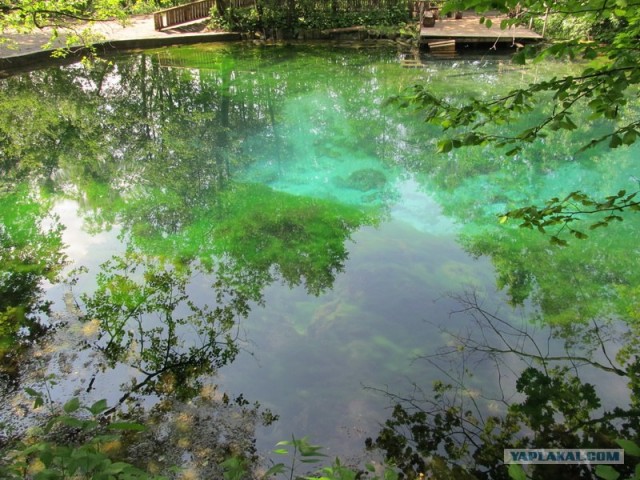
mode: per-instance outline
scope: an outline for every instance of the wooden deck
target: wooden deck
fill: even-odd
[[[434,27],[420,27],[420,43],[425,44],[446,40],[454,40],[456,44],[503,43],[515,44],[539,41],[544,37],[525,27],[511,27],[504,30],[500,29],[500,22],[507,17],[501,16],[487,16],[492,22],[491,28],[479,23],[480,15],[465,12],[462,19],[444,18],[436,19]]]

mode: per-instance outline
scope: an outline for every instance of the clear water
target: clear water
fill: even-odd
[[[414,358],[434,353],[451,339],[441,328],[454,330],[472,325],[455,298],[471,291],[510,322],[523,323],[535,317],[541,325],[572,325],[604,318],[637,319],[640,275],[637,239],[638,218],[631,215],[618,225],[590,232],[590,239],[562,249],[550,247],[548,237],[496,221],[503,211],[579,190],[595,195],[638,190],[637,146],[616,149],[596,148],[577,155],[587,130],[605,132],[612,126],[584,121],[575,133],[560,132],[528,146],[515,159],[487,146],[437,155],[434,147],[440,132],[423,122],[419,113],[384,105],[384,100],[417,82],[426,82],[441,96],[453,100],[469,95],[492,96],[541,78],[569,73],[575,66],[546,64],[514,69],[505,58],[463,58],[428,63],[424,69],[402,69],[399,53],[389,48],[327,48],[321,45],[256,47],[208,45],[167,49],[128,56],[89,70],[77,65],[37,71],[1,81],[0,119],[3,147],[3,234],[7,237],[3,259],[7,275],[22,268],[12,255],[19,233],[29,239],[18,243],[26,258],[47,258],[50,263],[36,270],[30,297],[51,301],[52,316],[33,312],[41,321],[70,317],[70,333],[57,349],[71,357],[58,374],[64,377],[53,394],[61,399],[84,390],[95,375],[91,397],[117,401],[124,378],[139,375],[126,361],[102,371],[95,365],[99,356],[76,350],[80,338],[94,343],[96,332],[72,319],[68,286],[51,278],[63,252],[68,259],[61,272],[84,266],[72,291],[82,308],[81,293],[94,294],[104,262],[127,251],[176,271],[189,267],[188,297],[197,305],[225,305],[216,294],[226,288],[245,299],[247,311],[235,311],[240,351],[235,360],[204,379],[233,397],[241,394],[281,416],[273,425],[256,429],[259,451],[267,451],[279,440],[308,435],[332,454],[356,453],[387,417],[388,398],[364,387],[402,392],[415,380],[425,386],[442,375]],[[479,368],[470,386],[490,390],[496,386],[492,373]],[[199,337],[188,324],[179,331],[187,345]],[[159,324],[152,312],[143,318],[147,328]],[[141,269],[130,276],[138,282],[144,277]],[[19,334],[6,334],[6,342],[17,341]]]

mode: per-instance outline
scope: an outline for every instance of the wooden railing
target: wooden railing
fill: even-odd
[[[242,8],[246,7],[255,6],[256,4],[256,0],[231,0],[227,3],[234,8]]]
[[[200,19],[210,16],[210,12],[215,4],[215,0],[203,0],[159,11],[154,14],[154,20],[155,30],[160,30],[172,26]]]

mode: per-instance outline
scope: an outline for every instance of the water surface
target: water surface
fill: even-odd
[[[193,319],[232,320],[231,335],[239,352],[217,365],[220,352],[206,351],[212,362],[179,375],[157,377],[147,404],[174,390],[176,383],[202,379],[186,397],[214,383],[231,398],[242,395],[279,415],[279,421],[256,430],[259,451],[266,451],[280,440],[308,435],[332,454],[354,455],[387,417],[388,398],[364,387],[401,392],[415,382],[428,385],[443,374],[414,359],[435,353],[452,339],[446,332],[473,327],[456,298],[474,292],[486,307],[514,324],[569,326],[604,319],[638,319],[638,219],[631,215],[617,226],[589,232],[589,241],[573,241],[564,249],[550,246],[548,236],[497,222],[504,211],[580,190],[596,196],[638,189],[637,147],[596,148],[577,154],[587,131],[606,132],[612,126],[584,121],[575,132],[560,132],[528,145],[514,158],[490,146],[437,154],[434,147],[441,132],[423,122],[420,114],[384,102],[417,82],[427,83],[443,98],[496,95],[539,79],[571,72],[574,66],[546,64],[517,69],[505,58],[488,56],[428,62],[423,69],[402,69],[398,52],[391,48],[327,48],[321,45],[260,47],[206,45],[172,48],[132,55],[86,69],[79,65],[39,70],[0,82],[3,187],[1,208],[4,316],[20,327],[2,332],[6,350],[27,337],[36,342],[39,328],[63,317],[73,333],[57,351],[70,356],[53,392],[59,400],[75,394],[118,401],[125,378],[139,378],[162,360],[147,354],[152,347],[178,355],[204,343],[210,325]],[[469,386],[490,392],[497,387],[493,373],[479,366]],[[182,284],[184,297],[168,306],[144,288],[169,286],[174,300]],[[174,347],[161,343],[169,317],[179,319]],[[125,346],[110,361],[102,361],[99,353],[121,340]],[[78,322],[74,304],[97,315]],[[78,267],[73,288],[59,279]],[[136,301],[150,308],[140,314]],[[110,314],[111,327],[99,323]],[[120,337],[114,334],[124,314]],[[155,336],[144,332],[165,326]],[[534,111],[523,124],[542,113]],[[77,349],[82,340],[90,349]]]

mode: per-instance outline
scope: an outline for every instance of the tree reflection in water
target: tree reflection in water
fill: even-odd
[[[477,322],[469,335],[456,333],[451,354],[463,366],[462,375],[455,375],[441,363],[447,356],[426,359],[449,378],[423,399],[405,398],[375,444],[404,459],[407,475],[426,467],[444,478],[469,462],[477,476],[505,475],[494,463],[501,445],[553,442],[610,445],[614,436],[635,437],[634,405],[612,410],[578,370],[592,369],[620,378],[634,379],[639,270],[632,256],[637,228],[630,219],[616,227],[616,235],[597,230],[588,241],[564,250],[550,250],[547,239],[497,223],[495,215],[511,204],[526,204],[574,176],[594,187],[619,183],[633,161],[604,152],[582,171],[576,162],[566,165],[576,139],[561,131],[547,141],[528,144],[516,159],[482,148],[458,151],[447,159],[433,154],[434,129],[381,103],[417,75],[425,75],[443,95],[480,87],[487,94],[538,72],[494,72],[467,62],[400,74],[394,51],[328,51],[313,47],[239,48],[206,46],[140,54],[85,69],[77,66],[32,72],[0,83],[0,161],[3,189],[10,191],[23,180],[26,190],[8,194],[1,210],[2,280],[3,349],[21,342],[20,327],[36,333],[41,313],[47,313],[42,282],[54,281],[63,262],[61,228],[48,212],[57,200],[76,202],[81,227],[95,236],[113,229],[120,232],[113,259],[78,276],[85,325],[96,325],[97,333],[88,343],[102,363],[89,388],[95,393],[109,375],[128,374],[121,402],[145,395],[187,399],[202,395],[207,377],[234,359],[241,345],[237,329],[252,308],[264,301],[267,287],[279,283],[317,297],[330,290],[338,277],[363,282],[353,303],[343,287],[345,309],[330,319],[332,304],[308,302],[293,321],[317,315],[322,325],[316,341],[303,326],[287,330],[304,341],[278,368],[295,356],[363,365],[395,375],[406,367],[406,352],[438,340],[429,330],[419,339],[411,322],[422,313],[424,296],[436,290],[495,282],[513,307],[533,305],[552,327],[554,344],[567,344],[567,353],[536,351],[541,338],[489,314],[470,296],[462,302]],[[348,242],[355,233],[366,235],[396,206],[409,216],[394,218],[386,234],[395,239],[369,255],[358,277],[343,270],[357,248]],[[501,374],[504,395],[490,401],[467,393],[482,374],[479,358]],[[489,257],[495,270],[455,270],[474,261],[453,252],[454,239],[474,258]],[[333,415],[310,402],[312,394],[291,404],[318,416]],[[404,181],[416,187],[407,206],[396,190]],[[436,227],[443,219],[463,232],[457,239]],[[345,380],[330,394],[341,402],[351,380]],[[410,428],[415,440],[402,443],[395,430]],[[626,347],[609,347],[609,336],[621,336]],[[281,332],[277,314],[264,331]],[[617,317],[631,320],[618,332],[619,321],[590,320]],[[438,207],[425,212],[425,196]],[[298,378],[307,381],[310,373],[299,367]],[[535,431],[526,439],[516,434],[521,429]],[[508,395],[506,383],[510,378],[516,397]],[[443,252],[443,265],[429,261]],[[592,126],[584,121],[576,137]],[[406,319],[396,318],[406,303]],[[501,409],[503,416],[493,415],[489,407]],[[337,317],[350,327],[331,324]],[[411,245],[401,237],[411,230]],[[565,426],[551,423],[564,416]],[[371,272],[380,280],[376,291]],[[340,364],[325,377],[345,368]],[[469,378],[464,366],[477,373]]]
[[[425,473],[440,479],[454,478],[509,479],[508,470],[503,462],[505,448],[621,448],[616,439],[638,441],[640,432],[640,394],[637,325],[616,320],[593,320],[588,323],[563,326],[518,325],[485,308],[476,294],[471,293],[459,298],[462,314],[473,321],[461,331],[442,330],[450,337],[450,344],[431,355],[420,357],[428,367],[441,372],[441,380],[435,381],[430,391],[417,383],[407,395],[384,391],[394,403],[393,412],[376,437],[367,439],[367,447],[382,449],[387,460],[397,464],[406,479],[416,478]],[[550,478],[559,479],[594,478],[596,465],[530,465],[528,476],[534,479]],[[626,454],[625,464],[615,467],[625,477],[632,474],[639,460]],[[484,381],[479,385],[472,372],[495,371],[493,388]],[[596,373],[598,386],[587,381]]]
[[[15,188],[12,192],[0,192],[0,378],[10,386],[16,388],[23,354],[48,331],[56,324],[50,317],[50,302],[43,299],[44,287],[47,282],[54,283],[58,281],[60,272],[66,262],[61,235],[63,227],[49,212],[50,202],[30,194],[26,188]]]
[[[235,343],[236,316],[247,311],[246,300],[237,296],[223,301],[223,292],[216,292],[216,307],[198,306],[189,297],[187,290],[192,274],[190,267],[175,268],[129,250],[124,256],[114,258],[103,265],[97,277],[98,286],[94,293],[81,295],[87,321],[97,322],[97,339],[91,346],[101,352],[108,367],[113,368],[120,362],[127,364],[142,375],[127,386],[120,403],[127,399],[132,393],[171,393],[184,400],[196,395],[203,386],[197,381],[200,376],[210,374],[234,359],[238,349]]]

